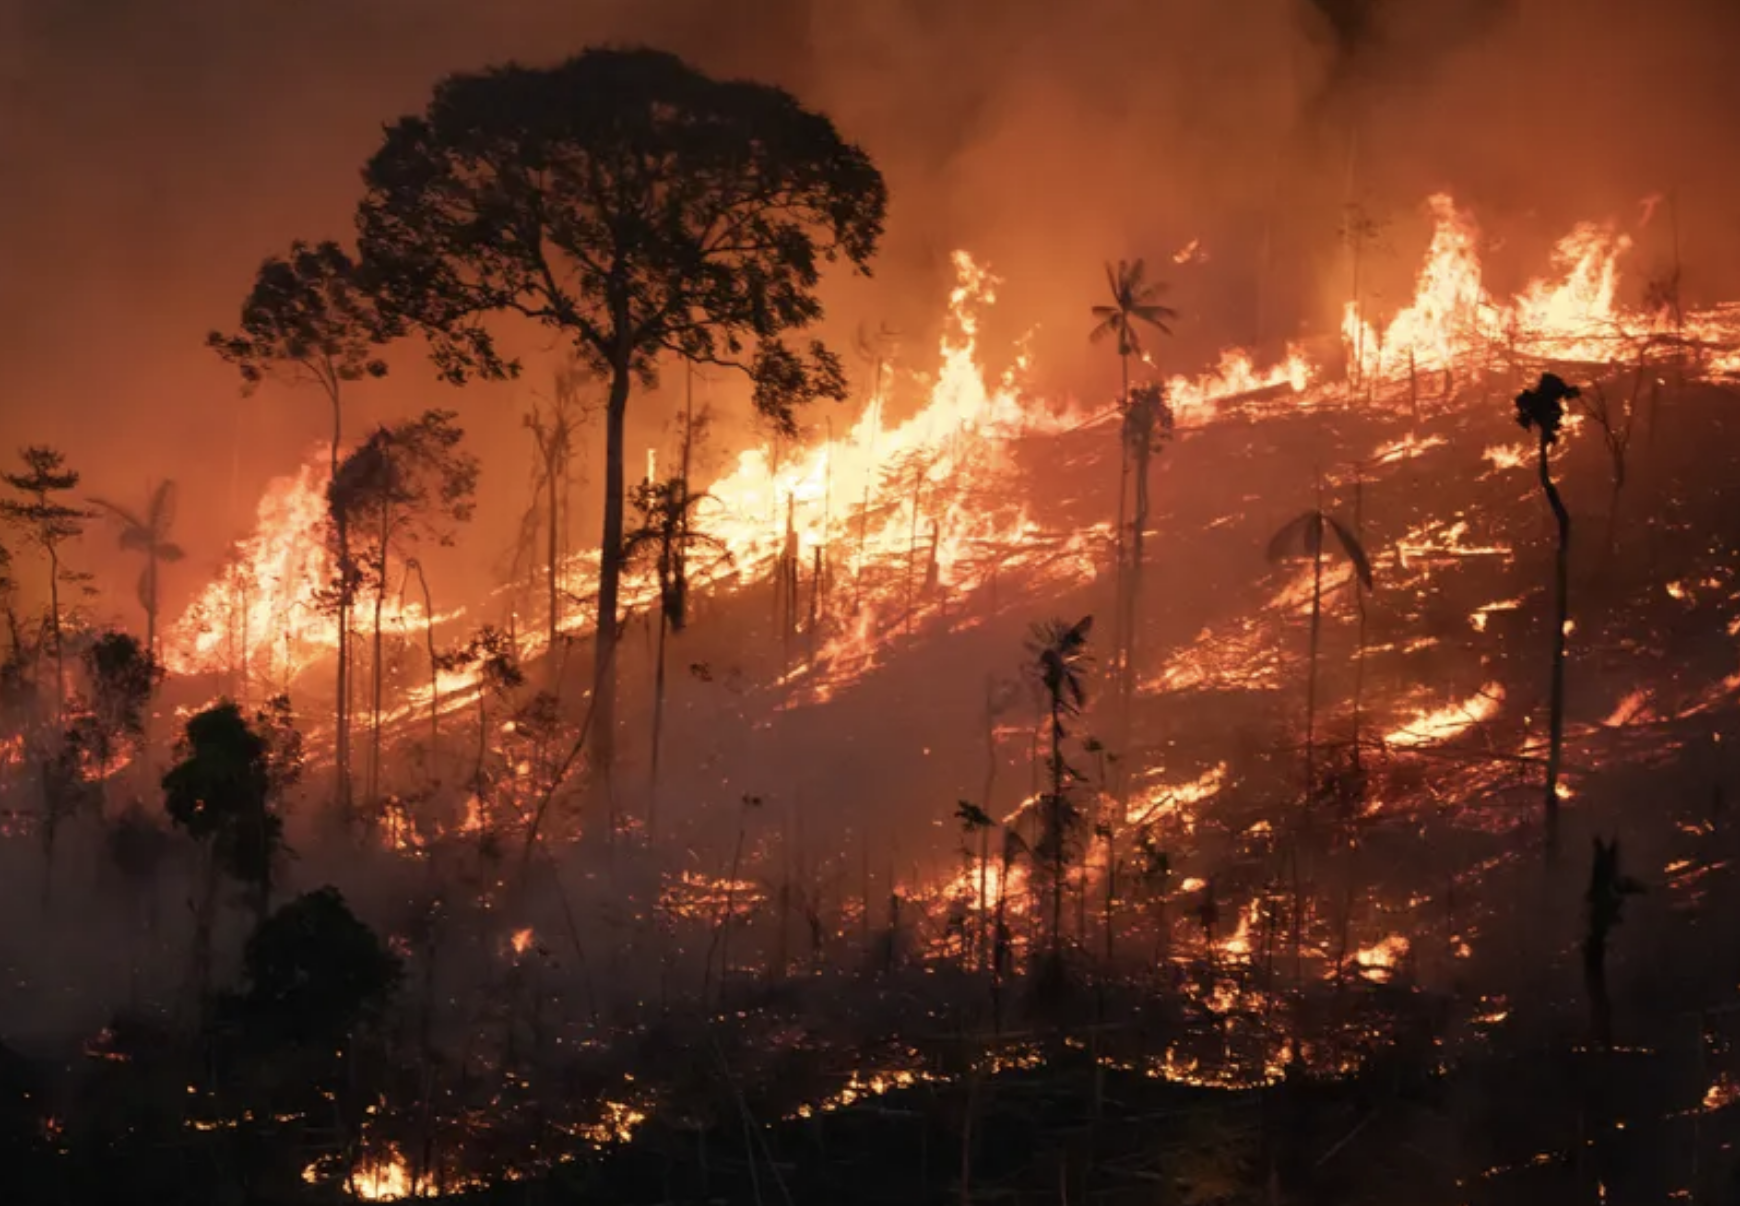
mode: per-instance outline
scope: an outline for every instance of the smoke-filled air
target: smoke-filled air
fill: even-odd
[[[7,1206],[386,1202],[643,1206],[1467,1206],[1740,1202],[1740,496],[1740,103],[1740,9],[1719,0],[1081,0],[302,0],[0,0],[0,1191]]]

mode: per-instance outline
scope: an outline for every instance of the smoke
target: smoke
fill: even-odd
[[[233,377],[199,346],[204,330],[230,322],[255,264],[293,238],[347,234],[359,169],[387,120],[418,108],[439,75],[513,57],[540,61],[604,40],[666,44],[716,72],[771,78],[828,111],[885,166],[895,200],[876,280],[834,285],[835,337],[883,320],[931,347],[955,245],[987,259],[1008,281],[989,348],[1036,328],[1035,359],[1046,388],[1084,395],[1110,388],[1107,366],[1083,346],[1081,314],[1100,289],[1102,260],[1143,254],[1156,261],[1199,237],[1211,259],[1176,271],[1172,298],[1188,317],[1164,356],[1190,370],[1226,341],[1278,340],[1325,319],[1322,284],[1358,130],[1354,179],[1373,207],[1408,216],[1425,190],[1445,184],[1510,216],[1538,209],[1550,230],[1677,186],[1695,285],[1731,251],[1706,216],[1722,212],[1731,182],[1707,149],[1736,109],[1736,86],[1721,57],[1740,16],[1714,0],[1566,5],[1545,0],[1261,0],[1233,7],[1204,3],[865,0],[824,4],[799,0],[520,1],[484,6],[454,0],[315,0],[293,6],[231,5],[205,0],[6,0],[0,7],[0,266],[0,355],[7,367],[0,447],[35,439],[63,445],[94,488],[123,496],[161,475],[181,480],[187,500],[182,537],[202,566],[246,523],[259,483],[292,464],[325,427],[314,400],[277,391],[238,401]],[[512,522],[502,483],[521,481],[512,391],[473,388],[457,399],[489,463],[480,529],[499,545]],[[395,383],[356,394],[352,430],[433,403],[456,404],[407,353]],[[653,405],[639,413],[649,443],[663,417]]]

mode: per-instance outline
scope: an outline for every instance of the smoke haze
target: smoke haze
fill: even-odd
[[[1440,186],[1473,203],[1487,229],[1519,243],[1519,270],[1538,271],[1546,241],[1583,217],[1633,218],[1642,195],[1675,189],[1690,290],[1710,289],[1733,261],[1734,241],[1716,222],[1733,195],[1719,140],[1740,100],[1725,54],[1740,31],[1740,12],[1715,0],[1670,0],[1651,6],[1554,0],[1244,0],[1240,3],[1001,0],[547,2],[543,0],[312,0],[292,6],[188,0],[5,0],[0,9],[0,357],[6,366],[0,447],[40,441],[62,446],[94,492],[131,499],[163,475],[183,484],[181,538],[193,557],[169,584],[172,613],[246,524],[264,478],[291,470],[328,428],[318,400],[275,387],[238,400],[234,375],[201,347],[207,329],[231,324],[258,262],[296,238],[348,237],[360,170],[384,123],[421,107],[437,77],[514,57],[542,62],[601,41],[644,41],[677,50],[710,71],[771,78],[827,112],[884,167],[893,196],[888,235],[874,281],[832,280],[829,335],[847,348],[858,324],[889,323],[922,367],[938,329],[953,247],[968,247],[1007,280],[983,347],[994,362],[1029,330],[1041,389],[1088,396],[1111,389],[1112,364],[1082,339],[1105,259],[1141,255],[1164,264],[1184,323],[1161,353],[1176,370],[1195,370],[1221,345],[1327,329],[1336,297],[1335,227],[1350,182],[1372,212],[1394,218],[1377,288],[1400,294],[1426,229],[1417,201]],[[525,439],[516,418],[547,371],[534,363],[523,385],[448,391],[406,347],[388,384],[353,391],[350,431],[431,405],[457,406],[485,458],[484,505],[465,546],[470,570],[496,566],[523,495]],[[630,445],[658,443],[670,406],[640,405]],[[1640,241],[1628,277],[1666,254],[1660,232]],[[1173,270],[1168,254],[1197,237],[1210,258]],[[110,577],[105,544],[91,539],[78,554]],[[579,534],[589,537],[595,503],[583,487]],[[740,417],[729,438],[754,438]]]

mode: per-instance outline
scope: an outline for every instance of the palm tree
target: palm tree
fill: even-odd
[[[645,481],[632,492],[631,502],[641,517],[635,529],[625,536],[624,561],[647,557],[653,561],[659,588],[659,624],[655,671],[655,687],[650,768],[648,820],[648,841],[656,837],[656,799],[664,701],[667,633],[681,633],[688,623],[688,558],[696,549],[709,548],[728,558],[725,544],[696,528],[695,508],[709,496],[704,492],[691,492],[683,475],[660,482]]]
[[[1150,461],[1157,444],[1163,445],[1173,434],[1175,418],[1161,385],[1149,384],[1137,388],[1130,395],[1123,422],[1124,447],[1130,459],[1134,481],[1134,508],[1132,517],[1130,567],[1128,585],[1122,603],[1126,613],[1120,626],[1124,636],[1124,652],[1120,685],[1123,695],[1124,725],[1128,726],[1128,712],[1133,697],[1137,636],[1137,619],[1142,575],[1144,535],[1149,506],[1148,483]]]
[[[1267,555],[1272,562],[1300,554],[1311,559],[1313,571],[1307,692],[1307,721],[1305,766],[1307,811],[1311,807],[1315,794],[1315,718],[1317,667],[1320,638],[1322,585],[1326,531],[1333,534],[1343,553],[1354,568],[1359,583],[1366,591],[1373,588],[1373,577],[1369,559],[1358,537],[1337,519],[1318,507],[1296,517],[1279,530],[1268,545]]]
[[[176,563],[185,557],[183,549],[169,539],[177,508],[177,488],[174,481],[166,479],[150,491],[144,511],[135,511],[121,504],[100,498],[89,499],[91,504],[117,521],[120,526],[119,547],[124,550],[143,554],[147,563],[137,586],[137,595],[146,617],[146,652],[153,658],[157,657],[156,624],[158,613],[161,565]]]
[[[1087,640],[1094,620],[1090,615],[1073,624],[1055,619],[1037,626],[1029,643],[1032,671],[1044,695],[1049,717],[1050,753],[1048,763],[1050,790],[1041,800],[1039,837],[1034,849],[1036,860],[1048,864],[1050,883],[1050,959],[1054,968],[1061,962],[1063,884],[1071,837],[1080,817],[1069,799],[1068,787],[1079,776],[1064,760],[1065,721],[1080,714],[1086,698],[1082,676],[1088,665]]]
[[[988,920],[987,897],[988,851],[989,833],[996,823],[983,809],[967,800],[960,800],[953,816],[961,825],[963,834],[969,837],[976,832],[979,836],[977,905],[979,914],[979,959],[988,965],[989,948],[986,942],[986,931]]]
[[[1119,410],[1127,412],[1130,405],[1129,360],[1141,351],[1140,326],[1145,324],[1167,335],[1171,335],[1170,323],[1178,317],[1177,312],[1157,301],[1167,286],[1162,282],[1147,282],[1144,260],[1119,261],[1115,268],[1108,262],[1105,267],[1111,298],[1110,304],[1095,305],[1091,311],[1097,323],[1090,333],[1090,342],[1097,343],[1116,337],[1122,377]],[[1129,458],[1121,458],[1116,541],[1116,585],[1120,604],[1115,616],[1115,628],[1123,623],[1125,512],[1130,466]],[[1122,631],[1114,631],[1114,659],[1122,658],[1124,647]]]
[[[1549,740],[1544,801],[1547,852],[1551,855],[1556,849],[1558,833],[1558,806],[1557,789],[1562,750],[1566,635],[1568,616],[1568,560],[1572,522],[1550,473],[1550,448],[1556,443],[1565,412],[1565,401],[1580,397],[1580,391],[1552,373],[1543,373],[1536,388],[1522,392],[1515,400],[1519,425],[1538,434],[1538,473],[1541,486],[1557,523],[1558,539],[1555,564],[1555,607],[1552,634],[1552,657]]]

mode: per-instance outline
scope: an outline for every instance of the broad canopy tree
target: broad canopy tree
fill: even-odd
[[[435,366],[449,382],[513,376],[519,364],[499,348],[488,323],[495,314],[516,314],[557,332],[608,386],[607,456],[595,668],[595,763],[607,778],[612,752],[618,589],[623,556],[625,415],[632,387],[654,385],[661,355],[741,369],[753,381],[755,407],[777,428],[791,433],[800,403],[847,396],[841,363],[820,341],[793,348],[781,336],[811,326],[823,313],[815,292],[822,264],[842,257],[865,272],[884,227],[886,185],[867,155],[785,92],[762,84],[711,79],[671,54],[642,49],[593,49],[552,67],[507,66],[441,81],[425,113],[397,121],[364,171],[366,194],[358,212],[359,244],[383,313],[428,337]]]

